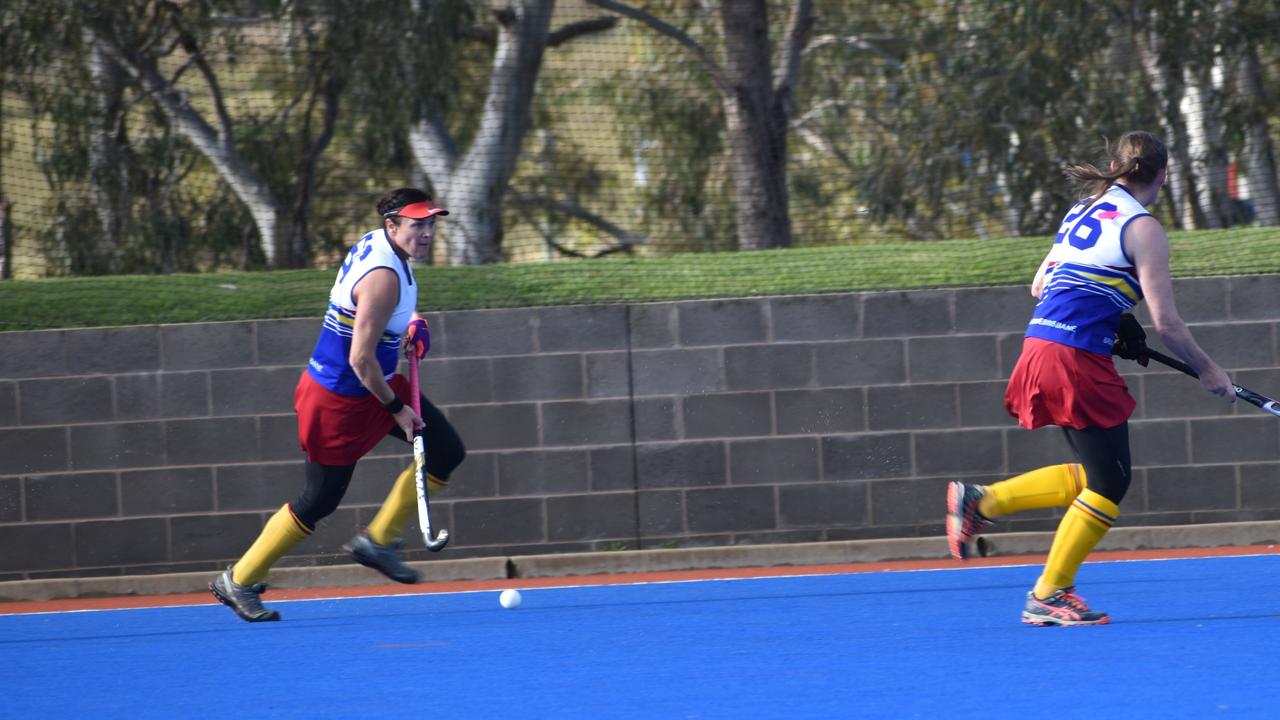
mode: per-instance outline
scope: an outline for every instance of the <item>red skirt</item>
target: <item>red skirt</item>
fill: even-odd
[[[295,409],[298,419],[299,442],[309,461],[327,465],[353,465],[381,441],[396,426],[394,418],[372,394],[355,397],[334,393],[318,383],[304,369],[295,391]],[[412,403],[409,384],[403,376],[397,374],[390,379],[389,385],[406,404]]]
[[[1022,353],[1013,371],[1005,395],[1005,408],[1024,428],[1031,429],[1052,425],[1082,429],[1088,427],[1110,428],[1127,422],[1136,405],[1110,357],[1039,338],[1025,338]]]

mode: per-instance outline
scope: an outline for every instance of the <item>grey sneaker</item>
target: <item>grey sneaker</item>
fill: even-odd
[[[1028,593],[1022,616],[1023,623],[1041,626],[1072,626],[1109,624],[1110,618],[1106,613],[1090,609],[1083,598],[1076,594],[1074,585],[1057,591],[1048,598],[1043,600],[1036,598],[1032,592]]]
[[[403,563],[397,555],[397,550],[403,545],[403,541],[398,539],[387,545],[381,545],[373,542],[364,530],[343,548],[360,564],[378,571],[393,581],[408,584],[417,583],[418,573]]]
[[[266,609],[261,603],[260,596],[268,588],[264,582],[246,586],[235,583],[232,579],[232,568],[229,567],[225,572],[215,577],[209,584],[209,588],[214,597],[229,607],[240,617],[246,621],[251,622],[277,621],[281,618],[278,612]]]

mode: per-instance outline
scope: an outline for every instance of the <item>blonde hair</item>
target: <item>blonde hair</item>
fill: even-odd
[[[1168,153],[1163,141],[1151,132],[1133,131],[1125,134],[1113,145],[1107,140],[1104,147],[1105,164],[1112,165],[1114,169],[1105,171],[1092,164],[1073,164],[1063,172],[1081,188],[1082,196],[1092,196],[1089,205],[1118,180],[1125,180],[1137,185],[1149,185],[1168,164]]]

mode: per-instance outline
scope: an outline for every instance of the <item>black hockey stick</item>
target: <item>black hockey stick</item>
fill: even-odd
[[[1280,403],[1273,399],[1243,387],[1237,384],[1232,384],[1237,397],[1275,416],[1280,416]],[[1146,347],[1143,352],[1153,360],[1191,376],[1198,378],[1198,373],[1184,362]]]

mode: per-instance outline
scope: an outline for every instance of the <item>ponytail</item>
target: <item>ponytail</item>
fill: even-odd
[[[1123,179],[1135,185],[1147,185],[1153,182],[1160,171],[1167,166],[1167,151],[1162,141],[1151,132],[1135,131],[1124,134],[1114,147],[1104,138],[1104,164],[1113,168],[1105,172],[1093,164],[1085,163],[1069,165],[1063,173],[1076,184],[1089,199],[1086,208],[1094,202],[1114,184]]]

